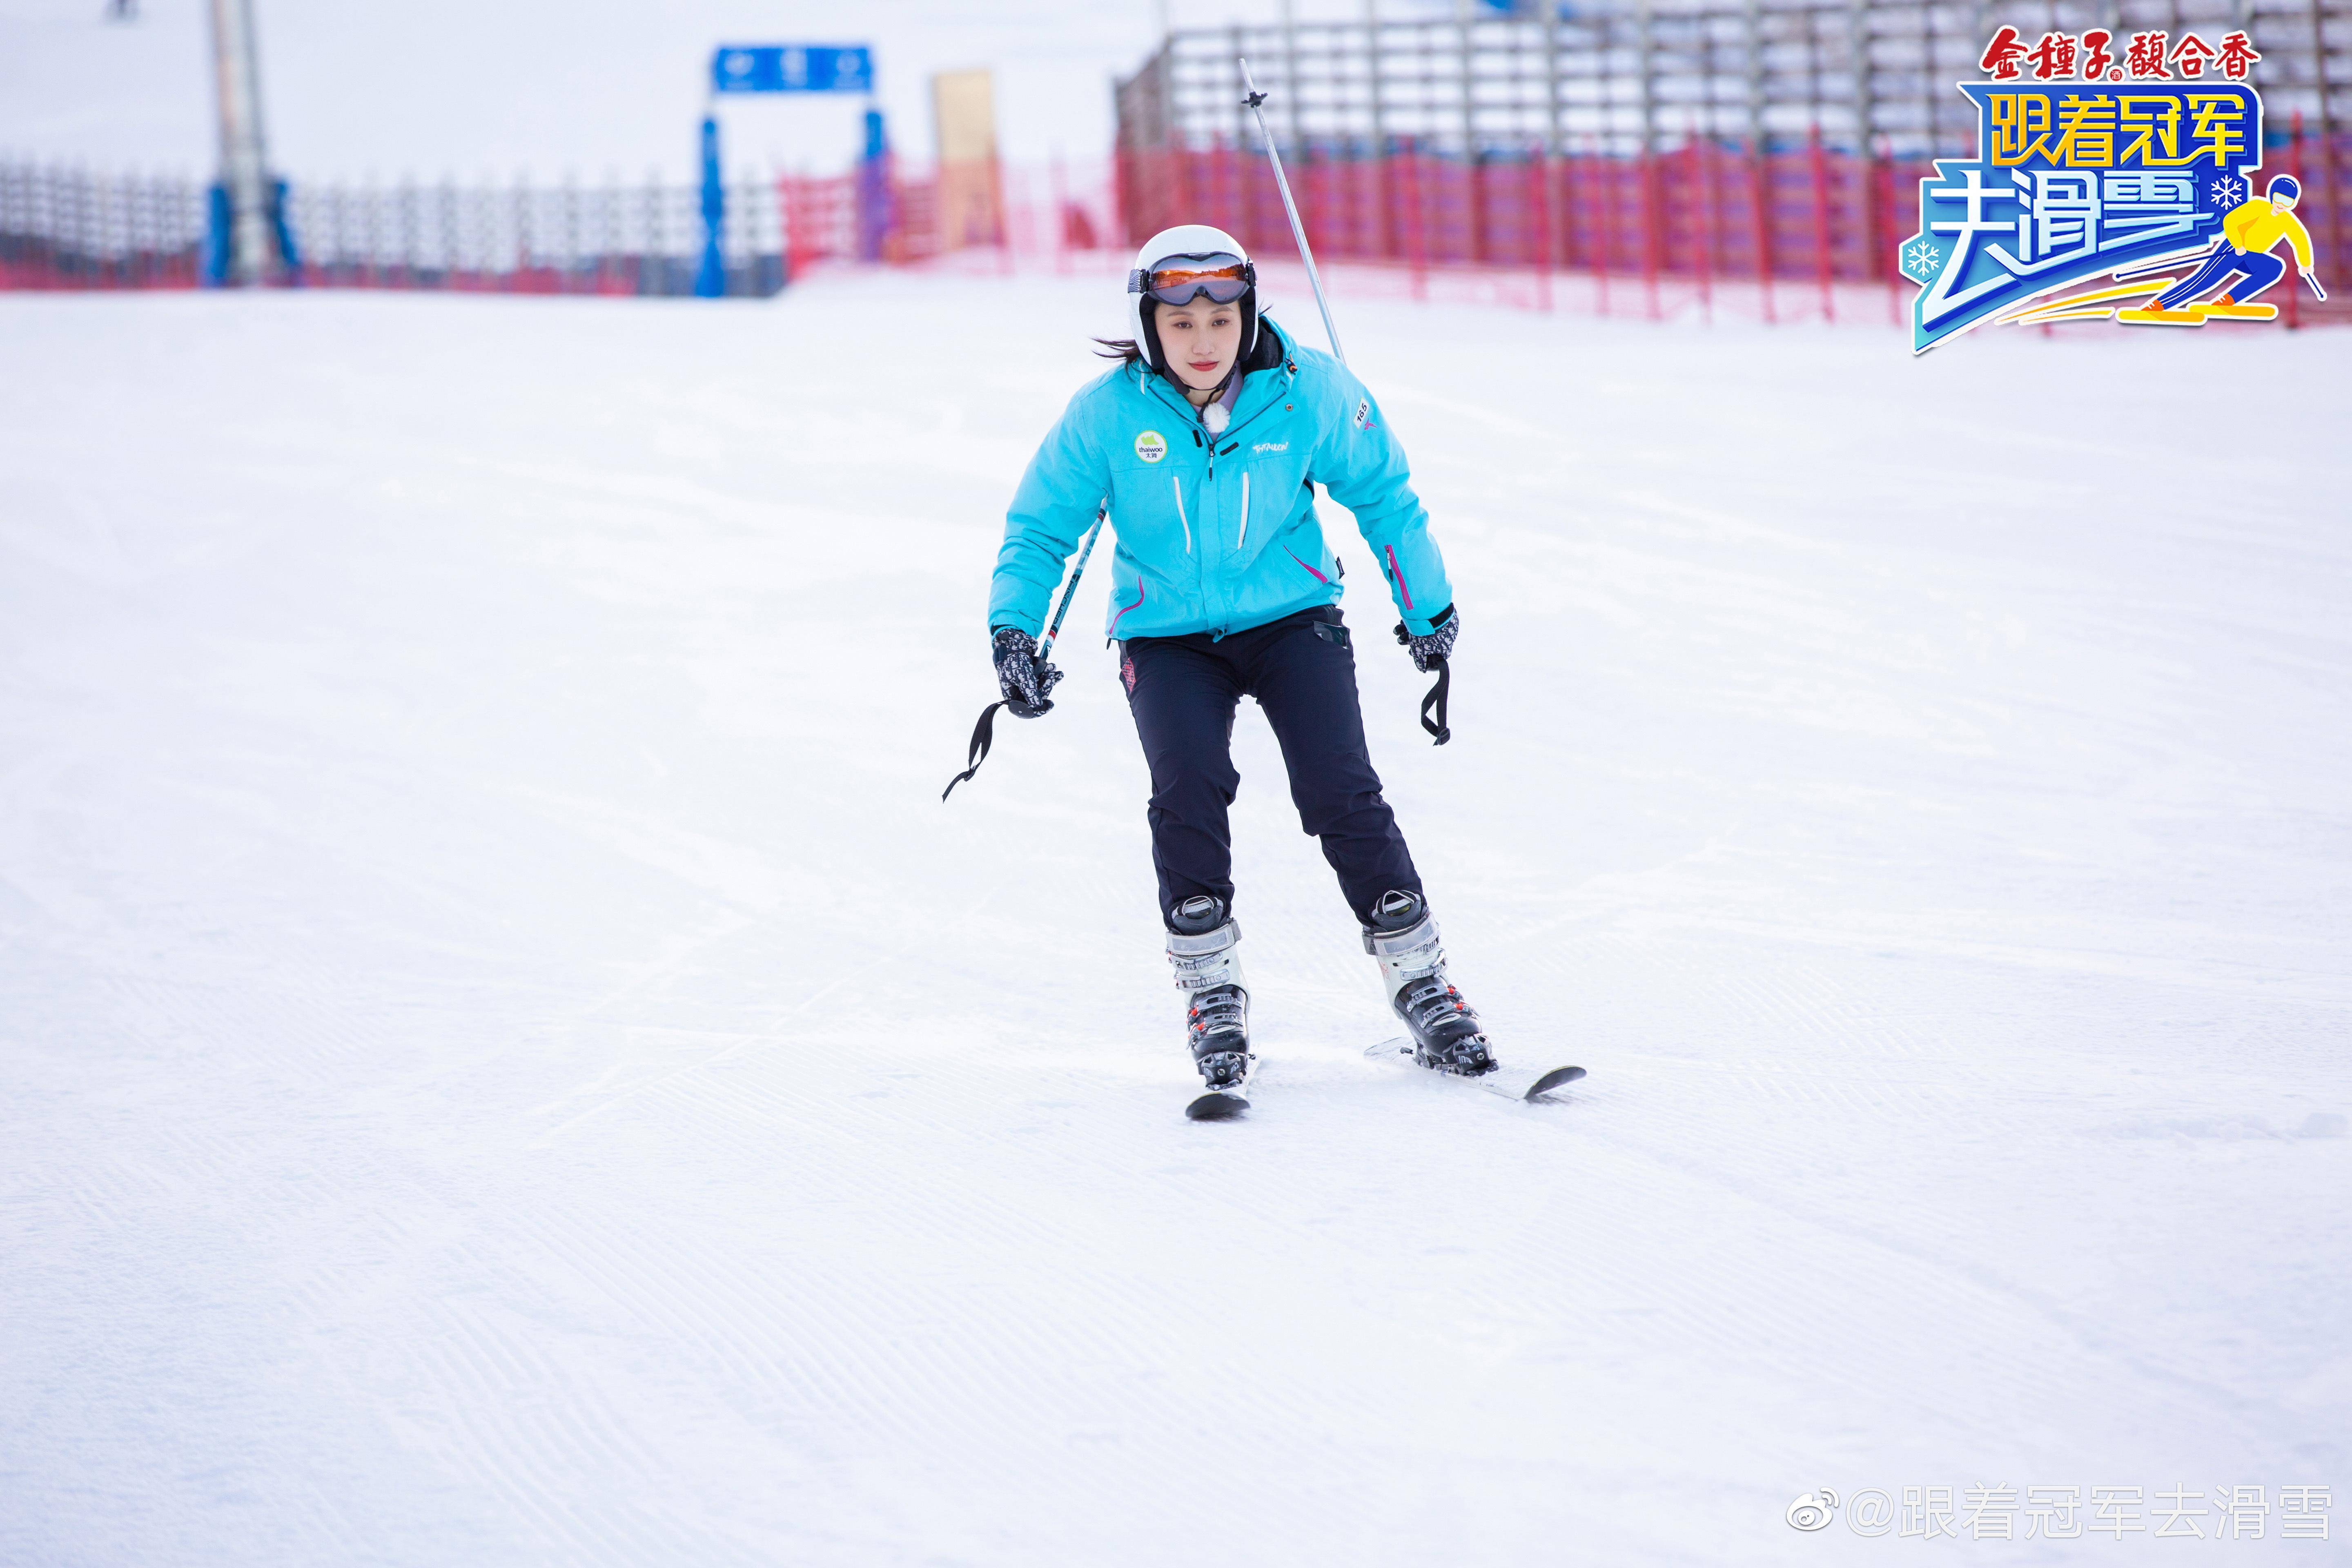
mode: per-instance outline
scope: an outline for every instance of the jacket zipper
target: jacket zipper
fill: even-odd
[[[1215,458],[1219,454],[1217,441],[1204,441],[1198,425],[1198,412],[1183,400],[1171,401],[1160,390],[1159,378],[1139,370],[1139,385],[1149,395],[1192,416],[1195,423],[1192,432],[1196,442],[1206,448],[1208,477],[1213,479]],[[1171,473],[1171,478],[1188,553],[1194,557],[1197,568],[1201,561],[1194,547],[1181,494],[1181,477]],[[1231,426],[1220,436],[1237,437],[1242,430],[1271,412],[1272,401],[1239,425]],[[1240,540],[1246,538],[1248,475],[1243,478],[1243,510]],[[1284,367],[1286,381],[1295,381],[1296,374],[1286,356]],[[1220,638],[1225,634],[1223,627],[1213,632],[1213,638]],[[1228,444],[1227,452],[1238,447],[1238,439]],[[1205,581],[1201,585],[1205,595]]]
[[[1209,447],[1212,469],[1216,453],[1215,442],[1203,442],[1198,424],[1199,411],[1192,408],[1188,402],[1161,392],[1162,382],[1153,375],[1145,384],[1145,394],[1174,412],[1181,413],[1192,420],[1195,442]],[[1237,437],[1244,430],[1272,411],[1272,400],[1241,422],[1230,425],[1218,439]]]
[[[1391,580],[1397,585],[1404,612],[1411,615],[1413,606],[1409,586],[1396,560],[1392,546],[1383,546],[1387,557]]]

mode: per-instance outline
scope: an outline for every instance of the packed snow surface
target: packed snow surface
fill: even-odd
[[[12,1564],[1708,1564],[1877,1561],[1914,1547],[1849,1528],[1857,1489],[2137,1489],[2138,1533],[1967,1547],[2003,1563],[2161,1556],[2159,1493],[2263,1486],[2268,1533],[2194,1554],[2342,1563],[2351,1512],[2352,712],[2352,334],[1981,334],[1915,362],[1890,331],[1678,327],[1343,300],[1342,329],[1413,459],[1461,596],[1452,745],[1428,746],[1370,560],[1335,506],[1373,745],[1465,987],[1511,1061],[1591,1068],[1560,1103],[1523,1108],[1362,1058],[1393,1026],[1257,713],[1238,723],[1240,907],[1265,1070],[1249,1119],[1201,1126],[1154,907],[1140,760],[1100,633],[1102,561],[1080,595],[1056,711],[1012,723],[975,782],[940,802],[991,682],[982,612],[1004,501],[1118,308],[1102,279],[837,279],[758,305],[328,296],[0,298],[0,1560]],[[2283,1540],[2282,1488],[2332,1484],[2332,1541]],[[1842,1509],[1818,1535],[1785,1522],[1792,1499],[1826,1487]]]

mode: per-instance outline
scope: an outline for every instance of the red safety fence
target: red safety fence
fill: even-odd
[[[177,251],[138,250],[95,258],[59,253],[56,247],[26,242],[13,243],[0,236],[0,290],[89,289],[192,289],[201,285],[201,247],[193,245]]]
[[[887,155],[877,169],[863,167],[832,176],[788,175],[777,182],[786,257],[793,277],[820,264],[865,261],[915,267],[959,252],[985,252],[1003,265],[1062,264],[1116,242],[1116,195],[1108,165],[1022,165],[1010,163],[911,172]],[[967,196],[975,186],[988,194],[976,211],[968,201],[950,203],[950,188]]]
[[[1404,293],[1617,315],[1735,314],[1764,320],[1904,320],[1914,288],[1894,269],[1896,247],[1916,229],[1923,158],[1858,155],[1812,136],[1761,154],[1738,142],[1698,137],[1646,158],[1575,149],[1554,159],[1534,146],[1467,162],[1407,140],[1383,159],[1310,149],[1289,170],[1312,241],[1344,291]],[[1129,152],[1108,163],[905,170],[889,156],[835,175],[745,180],[730,190],[726,215],[729,292],[763,296],[826,265],[866,264],[1109,269],[1149,234],[1181,221],[1219,224],[1273,263],[1292,251],[1279,195],[1262,150],[1224,142],[1200,149]],[[701,227],[693,187],[351,188],[296,185],[287,200],[301,282],[310,286],[670,296],[690,292]],[[0,289],[174,289],[201,281],[202,187],[0,167]],[[2352,319],[2342,193],[2352,181],[2352,138],[2338,134],[2332,150],[2293,113],[2263,166],[2299,176],[2321,279],[2336,291],[2326,305],[2290,287],[2275,292],[2287,324]]]

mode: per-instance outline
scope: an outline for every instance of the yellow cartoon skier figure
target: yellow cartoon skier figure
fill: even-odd
[[[2229,212],[2223,220],[2221,239],[2194,273],[2158,295],[2147,310],[2120,311],[2119,320],[2131,323],[2198,324],[2213,316],[2266,320],[2276,316],[2275,305],[2253,305],[2252,300],[2284,277],[2285,264],[2269,252],[2283,238],[2291,244],[2298,272],[2320,300],[2327,298],[2314,272],[2314,249],[2308,231],[2294,213],[2300,197],[2299,182],[2284,174],[2271,179],[2265,196],[2252,196]],[[2242,275],[2248,287],[2229,289],[2209,303],[2190,303],[2210,289],[2228,285]]]

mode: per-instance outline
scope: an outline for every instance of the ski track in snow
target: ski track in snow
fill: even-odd
[[[757,308],[362,296],[0,298],[0,1562],[14,1563],[1741,1563],[1863,1561],[1908,1547],[1786,1526],[1788,1501],[1814,1487],[2328,1484],[2352,1498],[2352,1139],[2347,480],[2352,335],[1982,335],[1912,363],[1892,332],[1659,327],[1342,299],[1350,344],[1412,456],[1464,605],[1452,746],[1428,748],[1369,556],[1336,506],[1375,750],[1468,990],[1513,1059],[1591,1068],[1557,1104],[1518,1108],[1361,1060],[1393,1028],[1261,722],[1238,725],[1240,909],[1265,1068],[1249,1120],[1199,1126],[1152,905],[1142,765],[1099,640],[1100,567],[1075,609],[1055,714],[1004,725],[979,778],[938,802],[990,682],[981,616],[1004,500],[1118,308],[1102,279],[835,279]],[[2259,437],[2183,434],[2200,387],[2262,387]],[[2352,1562],[2273,1526],[2232,1556]],[[2039,1540],[1966,1548],[2021,1563],[2102,1554]]]

